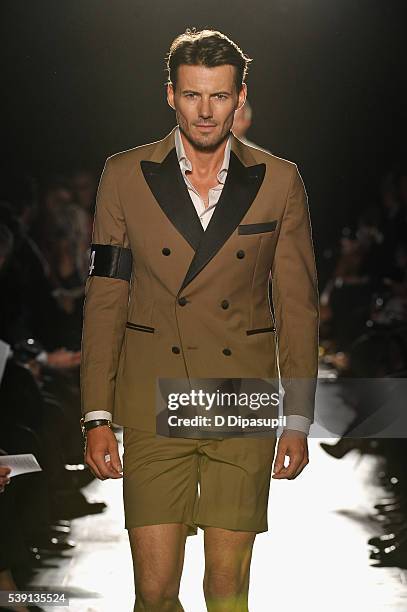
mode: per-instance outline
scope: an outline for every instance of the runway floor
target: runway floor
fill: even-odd
[[[378,459],[371,456],[361,457],[354,451],[338,461],[325,454],[319,446],[320,440],[309,439],[310,462],[298,478],[292,481],[271,481],[269,508],[269,531],[256,537],[251,571],[250,612],[269,612],[273,610],[325,612],[358,612],[364,610],[371,612],[405,612],[407,608],[407,571],[397,568],[377,568],[369,558],[368,538],[381,532],[377,522],[369,518],[373,505],[385,493],[374,481]],[[80,518],[72,521],[72,535],[78,546],[63,559],[51,559],[48,563],[54,566],[39,571],[31,586],[62,590],[70,600],[69,607],[47,607],[48,611],[68,610],[72,612],[133,612],[133,578],[131,556],[122,508],[122,481],[95,481],[82,490],[89,500],[106,501],[109,507],[102,514]],[[206,612],[201,586],[204,568],[203,547],[203,534],[200,529],[197,536],[188,538],[180,598],[186,612]]]

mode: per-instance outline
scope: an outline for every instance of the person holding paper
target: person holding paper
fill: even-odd
[[[1,466],[0,464],[0,493],[4,492],[5,488],[5,486],[11,482],[11,478],[7,475],[11,472],[11,469],[7,466]]]

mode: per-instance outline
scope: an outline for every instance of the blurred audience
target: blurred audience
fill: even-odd
[[[378,501],[370,518],[376,519],[380,533],[368,541],[372,547],[370,557],[381,566],[407,567],[407,480],[405,471],[406,439],[405,400],[407,393],[407,164],[400,164],[384,177],[381,188],[379,205],[375,207],[368,206],[360,215],[354,228],[343,228],[338,244],[328,252],[333,258],[333,271],[321,293],[321,364],[336,371],[339,388],[345,403],[353,409],[355,415],[335,444],[321,443],[322,448],[333,457],[340,459],[350,452],[377,455],[382,459],[382,467],[376,476],[385,489],[385,497]],[[390,428],[394,436],[385,435]],[[395,423],[399,423],[399,429],[395,430]]]
[[[266,152],[270,152],[268,150],[261,147],[252,141],[246,138],[246,134],[252,124],[253,110],[247,98],[242,108],[235,112],[234,121],[232,126],[232,130],[235,136],[240,139],[243,143]]]
[[[0,454],[7,455],[33,453],[42,471],[20,475],[9,480],[5,468],[0,468],[0,588],[23,588],[38,568],[43,566],[48,557],[76,547],[69,538],[71,520],[87,514],[104,511],[105,504],[101,502],[90,503],[80,489],[94,478],[83,462],[84,445],[79,422],[81,417],[79,378],[80,348],[84,286],[88,268],[89,226],[92,215],[95,179],[88,174],[78,172],[71,178],[53,177],[43,182],[40,190],[30,177],[9,175],[0,181],[0,366]]]

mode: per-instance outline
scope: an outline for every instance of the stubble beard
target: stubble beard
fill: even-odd
[[[230,128],[220,135],[215,141],[207,143],[207,142],[196,140],[191,134],[188,130],[188,124],[178,112],[176,114],[179,127],[180,131],[195,149],[201,152],[214,152],[228,137],[230,133]]]

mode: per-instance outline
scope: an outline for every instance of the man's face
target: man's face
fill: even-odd
[[[225,65],[210,68],[200,65],[195,66],[181,65],[179,69],[175,93],[171,84],[167,86],[167,99],[170,106],[175,109],[177,121],[181,131],[191,144],[200,151],[214,151],[228,135],[233,123],[235,111],[243,105],[246,97],[246,85],[244,84],[240,92],[236,92],[234,77],[235,66]]]

